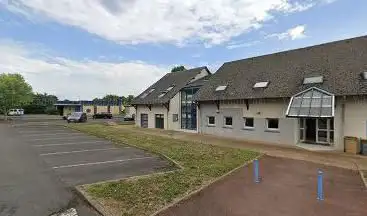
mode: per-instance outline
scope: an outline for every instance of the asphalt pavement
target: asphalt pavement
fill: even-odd
[[[19,135],[16,131],[7,124],[0,123],[0,138],[1,136],[0,146],[0,216],[46,216],[72,208],[77,209],[78,215],[85,216],[95,216],[99,215],[78,197],[74,194],[72,188],[66,186],[49,166],[44,161],[31,146],[28,145]]]
[[[169,167],[169,162],[147,152],[124,145],[117,145],[104,139],[98,138],[74,131],[52,122],[36,122],[16,121],[11,125],[0,122],[0,216],[47,216],[52,215],[56,212],[69,211],[76,211],[79,216],[97,216],[96,212],[74,193],[74,187],[79,185],[119,179],[128,177],[153,173]]]

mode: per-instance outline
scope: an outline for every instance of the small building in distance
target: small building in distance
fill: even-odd
[[[54,104],[55,106],[59,112],[60,116],[67,116],[67,115],[72,113],[73,112],[84,112],[91,116],[97,113],[110,113],[113,115],[118,115],[122,113],[122,112],[125,108],[122,103],[122,100],[112,101],[88,101],[84,100],[80,101],[73,101],[65,100],[63,101],[59,101],[58,100],[56,104]]]

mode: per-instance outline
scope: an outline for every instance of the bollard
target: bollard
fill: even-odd
[[[323,172],[320,170],[318,170],[317,186],[317,200],[321,200],[320,201],[324,200],[323,187]]]
[[[256,183],[260,183],[259,174],[259,163],[258,159],[255,159],[254,162],[254,182]]]

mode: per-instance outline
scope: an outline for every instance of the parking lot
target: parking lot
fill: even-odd
[[[93,183],[103,181],[119,179],[127,177],[147,174],[152,173],[170,166],[167,162],[159,157],[138,149],[133,148],[126,145],[117,145],[109,141],[84,134],[64,127],[65,126],[42,122],[30,124],[26,123],[18,123],[13,125],[14,128],[25,141],[24,145],[30,145],[38,154],[61,178],[67,185],[72,186]]]

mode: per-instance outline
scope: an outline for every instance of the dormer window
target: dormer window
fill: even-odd
[[[225,85],[220,85],[222,86],[218,86],[216,89],[216,91],[223,91],[228,87]]]
[[[259,82],[255,83],[256,84],[252,87],[255,88],[266,88],[268,86],[269,82]]]
[[[313,77],[309,77],[305,78],[304,77],[303,84],[314,84],[323,83],[323,76],[317,76]]]

